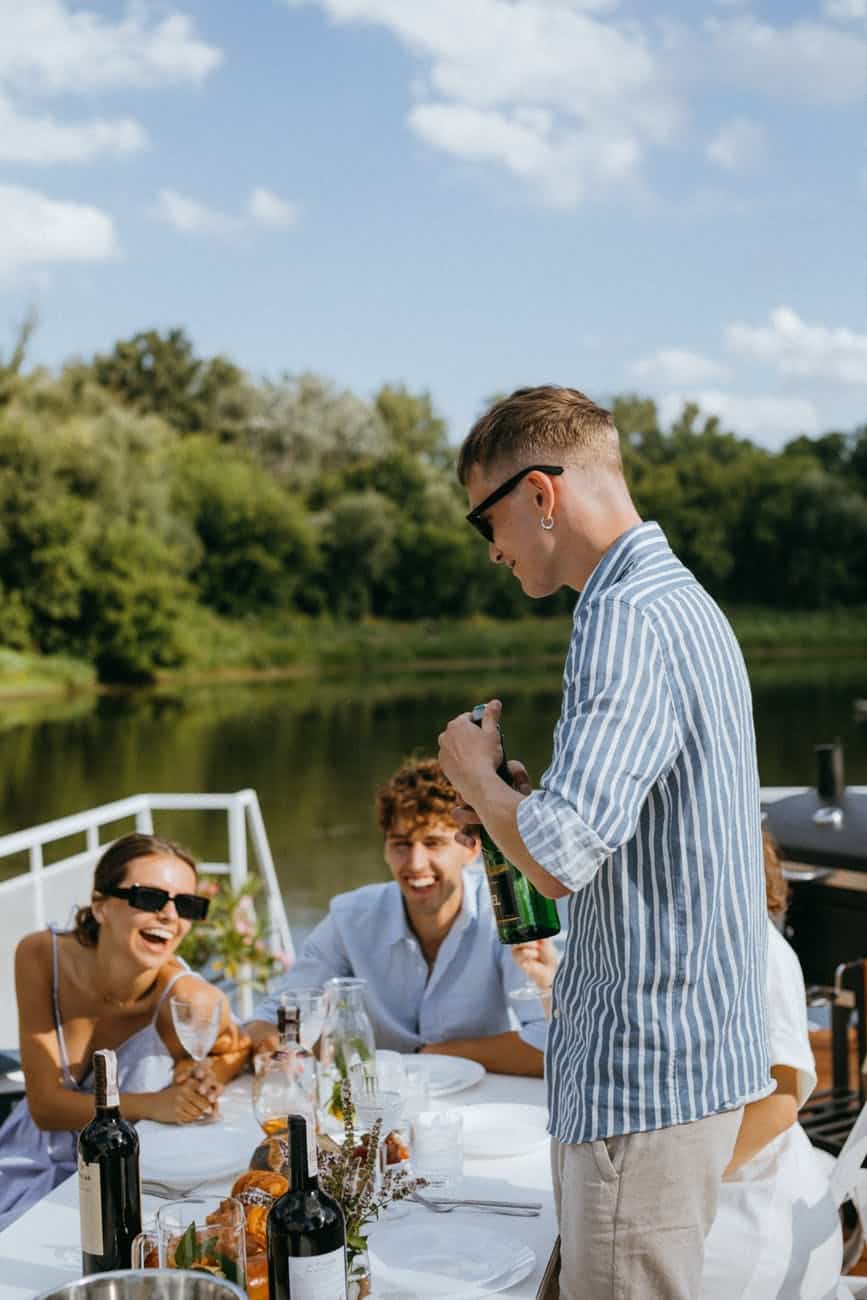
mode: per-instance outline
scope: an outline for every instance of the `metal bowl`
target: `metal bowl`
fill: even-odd
[[[246,1292],[232,1283],[214,1278],[202,1272],[164,1269],[117,1271],[92,1275],[40,1294],[35,1300],[239,1300],[246,1300]]]

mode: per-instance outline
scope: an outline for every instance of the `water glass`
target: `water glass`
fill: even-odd
[[[174,1201],[161,1206],[155,1218],[160,1267],[172,1269],[202,1269],[244,1288],[246,1283],[245,1213],[242,1203],[234,1198],[207,1197],[203,1196]]]
[[[296,989],[291,988],[281,991],[280,1000],[285,1007],[297,1007],[299,1011],[300,1042],[303,1047],[312,1052],[319,1039],[325,1019],[326,1007],[325,991],[320,987]]]
[[[177,1037],[187,1052],[197,1063],[202,1061],[209,1053],[218,1035],[221,1016],[221,1006],[218,998],[211,1001],[193,1001],[172,997],[170,1001],[171,1016]]]
[[[149,1225],[133,1239],[131,1251],[131,1269],[159,1269],[158,1237],[153,1225]]]
[[[463,1118],[459,1111],[427,1111],[417,1113],[410,1125],[410,1146],[412,1170],[417,1177],[424,1179],[433,1193],[451,1194],[458,1188],[463,1172]]]

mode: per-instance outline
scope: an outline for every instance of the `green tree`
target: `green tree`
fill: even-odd
[[[181,434],[208,431],[226,440],[239,437],[252,414],[253,396],[241,370],[225,358],[218,356],[208,360],[197,357],[191,342],[183,330],[175,328],[163,335],[155,330],[144,331],[117,343],[110,354],[95,356],[92,367],[96,381],[139,412],[157,414]]]

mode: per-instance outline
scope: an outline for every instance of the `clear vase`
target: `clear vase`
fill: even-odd
[[[348,1300],[366,1300],[371,1294],[372,1289],[369,1257],[368,1252],[366,1250],[356,1252],[349,1258],[347,1274],[347,1292]]]
[[[319,1097],[323,1127],[326,1132],[342,1133],[342,1117],[339,1100],[340,1086],[353,1064],[375,1060],[375,1046],[372,1026],[364,1002],[365,980],[352,978],[335,978],[325,984],[326,1011],[320,1038],[319,1065]]]

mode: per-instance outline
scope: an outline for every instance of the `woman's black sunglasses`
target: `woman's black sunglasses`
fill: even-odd
[[[485,512],[511,492],[525,476],[534,471],[544,472],[553,476],[560,476],[564,471],[562,466],[540,465],[528,465],[508,479],[473,509],[466,517],[467,522],[477,529],[487,542],[493,543],[494,537],[492,525],[484,516]]]
[[[148,912],[159,913],[169,901],[174,902],[178,916],[184,920],[199,921],[206,919],[211,899],[194,894],[182,893],[172,895],[165,889],[135,884],[129,887],[113,887],[100,891],[104,895],[126,900],[131,907]]]

